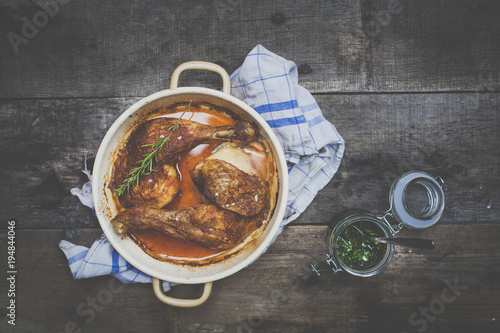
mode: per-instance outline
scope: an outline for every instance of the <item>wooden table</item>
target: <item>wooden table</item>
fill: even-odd
[[[0,206],[2,270],[7,273],[8,221],[15,221],[16,297],[7,296],[11,284],[4,277],[0,281],[1,309],[0,332],[500,332],[500,147],[500,3],[493,1],[285,1],[199,0],[167,2],[163,1],[4,1],[0,3]],[[81,171],[85,154],[94,155],[107,129],[128,106],[145,96],[168,87],[172,70],[184,61],[203,60],[218,63],[230,73],[239,67],[248,52],[258,43],[299,65],[299,83],[313,93],[324,113],[346,140],[346,154],[339,171],[299,218],[288,226],[266,253],[251,266],[216,283],[210,299],[198,308],[182,309],[165,306],[154,297],[151,285],[116,285],[111,276],[74,281],[58,244],[62,238],[89,247],[101,233],[96,217],[68,191],[87,181]],[[437,243],[436,251],[407,251],[399,247],[390,266],[379,276],[364,279],[342,274],[317,277],[309,270],[309,260],[325,252],[324,236],[332,216],[348,208],[362,207],[380,216],[388,207],[388,191],[393,180],[408,170],[424,170],[445,180],[446,209],[438,225],[422,231],[404,229],[399,235],[430,238]],[[219,89],[219,78],[214,74],[186,73],[180,83]],[[177,296],[197,296],[200,286],[178,286],[170,293]],[[8,325],[8,301],[16,299],[16,326]]]

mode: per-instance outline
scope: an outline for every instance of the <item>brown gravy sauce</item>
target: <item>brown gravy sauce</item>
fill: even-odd
[[[192,259],[208,259],[224,252],[216,249],[208,249],[194,244],[185,240],[177,239],[153,229],[148,229],[144,230],[137,230],[130,233],[130,238],[147,253],[159,260],[183,262],[187,259],[192,263]],[[202,144],[181,156],[176,166],[181,181],[180,190],[175,199],[164,208],[170,210],[186,207],[192,207],[200,204],[204,202],[204,197],[199,191],[191,179],[189,172],[198,164],[210,155],[214,149],[224,142],[223,140],[212,140],[207,144]],[[209,107],[204,105],[192,104],[189,111],[182,116],[182,119],[194,121],[207,125],[214,126],[221,126],[233,124],[235,122],[232,118]],[[186,105],[176,107],[175,110],[164,108],[158,110],[150,119],[158,117],[168,117],[179,118],[185,110]]]

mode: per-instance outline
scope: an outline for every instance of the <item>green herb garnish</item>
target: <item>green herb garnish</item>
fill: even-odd
[[[153,168],[153,161],[158,162],[157,157],[158,154],[164,146],[168,145],[172,133],[176,131],[179,132],[179,123],[184,114],[189,110],[192,102],[191,100],[183,112],[177,120],[174,125],[168,128],[169,134],[165,137],[161,136],[157,138],[156,142],[149,144],[144,145],[141,147],[152,147],[153,150],[149,153],[142,156],[145,157],[137,162],[138,166],[132,169],[128,176],[117,189],[114,190],[117,196],[122,196],[126,192],[128,192],[133,185],[138,186],[139,184],[139,180],[142,175],[147,175],[155,171]]]
[[[365,270],[373,267],[380,263],[384,257],[387,249],[388,245],[365,239],[356,229],[346,226],[338,236],[337,244],[338,254],[342,262],[353,269]],[[383,237],[384,235],[382,230],[374,224],[369,226],[369,223],[356,223],[355,225],[367,235],[378,237]]]

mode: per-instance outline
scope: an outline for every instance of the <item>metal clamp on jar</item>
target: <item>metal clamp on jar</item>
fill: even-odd
[[[433,241],[420,239],[393,237],[404,227],[415,229],[422,229],[434,225],[440,218],[443,212],[445,203],[443,189],[444,181],[439,177],[434,178],[427,173],[420,171],[410,171],[397,179],[391,186],[389,198],[390,208],[383,216],[378,217],[366,211],[358,209],[348,210],[332,221],[331,226],[328,231],[326,243],[328,251],[322,258],[311,262],[312,269],[319,275],[325,271],[331,271],[335,273],[343,271],[356,276],[367,277],[375,275],[383,271],[388,265],[393,257],[395,245],[433,249],[434,245]]]

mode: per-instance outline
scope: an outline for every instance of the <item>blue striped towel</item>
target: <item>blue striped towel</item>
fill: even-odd
[[[325,119],[314,97],[303,87],[298,84],[298,72],[296,64],[281,57],[267,50],[261,45],[257,45],[247,56],[242,66],[231,75],[232,87],[232,94],[252,107],[264,118],[274,131],[283,147],[289,167],[289,180],[290,186],[287,209],[283,223],[286,224],[296,219],[309,205],[318,193],[332,178],[337,171],[344,153],[345,142],[331,123]]]
[[[281,228],[297,218],[309,205],[321,189],[328,184],[339,168],[346,144],[335,128],[323,115],[313,96],[304,88],[298,84],[298,72],[296,64],[269,51],[261,45],[257,45],[247,56],[243,64],[231,75],[232,95],[242,100],[255,109],[267,122],[275,132],[284,150],[289,167],[289,195],[285,214]],[[152,278],[133,267],[120,256],[103,234],[90,248],[73,244],[64,240],[58,245],[67,257],[74,278],[78,279],[110,274],[124,282],[137,282],[150,283]],[[93,208],[91,197],[90,173],[84,169],[90,180],[82,189],[73,189],[72,193],[80,198],[83,204]],[[172,284],[164,281],[163,288],[168,291]]]

